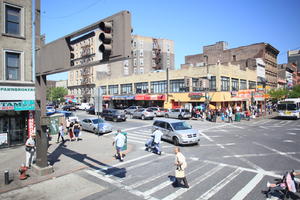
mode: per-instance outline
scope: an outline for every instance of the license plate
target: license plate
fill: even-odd
[[[285,114],[290,115],[292,113],[290,111],[286,111]]]

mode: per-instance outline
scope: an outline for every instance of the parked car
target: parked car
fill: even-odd
[[[140,106],[131,106],[129,107],[124,110],[125,114],[131,114],[135,111],[140,108],[143,108]]]
[[[104,121],[103,119],[99,118],[86,118],[81,121],[82,130],[85,130],[90,131],[94,133],[100,133],[102,134],[107,133],[112,131],[112,125]]]
[[[137,110],[133,112],[132,117],[133,118],[141,118],[143,120],[147,119],[151,119],[152,120],[155,116],[153,110],[148,108],[141,108],[137,109]]]
[[[48,116],[54,114],[56,111],[54,107],[55,106],[46,106],[46,115]]]
[[[92,106],[88,103],[81,103],[80,107],[79,105],[78,108],[80,110],[85,110],[90,108]]]
[[[67,119],[68,117],[70,121],[73,122],[78,121],[79,123],[79,118],[73,113],[75,112],[65,111],[57,111],[57,113],[61,113],[64,114],[64,115]]]
[[[124,112],[120,110],[112,109],[104,109],[101,115],[105,120],[111,120],[115,122],[120,121],[126,121],[126,116]]]
[[[75,104],[75,109],[78,110],[79,110],[79,106],[82,104],[76,103]]]
[[[200,134],[198,130],[192,129],[192,126],[187,123],[187,122],[179,120],[171,119],[160,119],[154,121],[152,129],[152,132],[154,132],[156,128],[160,129],[163,133],[162,139],[173,142],[174,145],[187,144],[198,144],[200,141]]]
[[[62,108],[62,110],[67,111],[76,111],[76,109],[74,105],[68,104],[69,105],[64,105]]]
[[[167,112],[165,113],[165,117],[168,118],[184,119],[188,119],[191,118],[191,112],[187,109],[177,108],[179,109],[171,109]]]
[[[86,112],[89,114],[95,115],[95,108],[96,107],[92,106],[88,109],[86,109]]]
[[[165,109],[158,107],[149,107],[149,109],[152,109],[156,117],[164,117],[165,115],[165,111],[166,113],[167,109]]]

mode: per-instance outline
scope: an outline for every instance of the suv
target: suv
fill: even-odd
[[[90,104],[88,103],[82,103],[80,104],[82,105],[78,106],[78,109],[83,110],[89,109],[90,108]]]
[[[165,113],[167,109],[165,109],[158,107],[148,107],[152,110],[153,110],[154,113],[156,117],[164,117],[165,115]]]
[[[133,118],[141,118],[143,120],[147,119],[151,119],[152,120],[155,116],[153,110],[149,108],[141,108],[137,109],[137,110],[133,112],[132,117]]]
[[[187,119],[191,118],[191,114],[189,110],[187,109],[177,108],[179,109],[170,109],[165,115],[166,119],[167,118],[171,117],[169,118],[183,119]]]
[[[104,109],[101,115],[105,120],[113,120],[114,122],[121,121],[126,121],[126,118],[125,113],[120,110],[112,109]]]
[[[140,106],[131,106],[129,107],[124,110],[125,114],[131,114],[135,111],[140,108],[143,108]]]
[[[198,144],[200,140],[200,134],[198,130],[192,129],[192,126],[187,123],[187,122],[179,120],[171,119],[161,119],[159,120],[155,120],[153,124],[152,131],[153,133],[157,128],[163,132],[163,134],[162,139],[167,140],[173,142],[174,145],[187,144]]]

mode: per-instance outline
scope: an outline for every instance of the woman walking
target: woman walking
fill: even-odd
[[[78,141],[79,141],[80,127],[80,123],[79,125],[78,121],[75,121],[75,124],[73,126],[73,132],[75,135],[75,140]]]
[[[175,147],[174,151],[176,156],[175,159],[175,164],[176,168],[175,175],[175,182],[173,183],[176,188],[180,183],[181,185],[181,180],[183,180],[185,188],[189,188],[189,186],[185,175],[185,171],[184,171],[187,166],[186,160],[184,156],[180,151],[180,149],[179,147]]]

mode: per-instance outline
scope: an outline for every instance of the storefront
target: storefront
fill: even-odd
[[[31,134],[34,130],[34,123],[35,97],[34,87],[24,87],[0,86],[0,139],[0,148],[4,147],[8,147],[24,143],[30,133]]]

